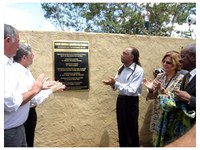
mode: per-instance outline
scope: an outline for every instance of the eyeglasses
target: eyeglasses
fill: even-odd
[[[163,65],[164,63],[168,64],[172,64],[172,62],[168,61],[162,61]]]

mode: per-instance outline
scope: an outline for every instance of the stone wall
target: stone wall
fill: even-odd
[[[34,61],[30,68],[35,78],[41,73],[44,73],[53,79],[53,67],[52,48],[53,40],[85,41],[89,41],[89,81],[90,89],[87,91],[65,91],[51,95],[44,103],[37,107],[38,120],[36,129],[35,144],[36,147],[118,147],[118,136],[116,120],[116,103],[117,91],[113,91],[110,87],[102,84],[102,80],[110,77],[115,76],[116,72],[121,64],[120,57],[121,53],[126,47],[133,46],[139,49],[140,53],[140,61],[145,71],[145,78],[152,79],[153,77],[152,72],[154,68],[161,66],[161,60],[163,55],[168,51],[175,50],[180,51],[181,47],[196,41],[189,39],[179,39],[163,37],[140,36],[115,34],[107,34],[63,32],[49,32],[27,31],[20,31],[20,38],[23,40],[27,40],[32,46],[32,50],[34,54]],[[149,124],[151,115],[152,101],[146,101],[145,97],[147,93],[145,88],[143,88],[143,92],[140,98],[140,107],[139,124],[140,142],[142,146],[151,146],[151,134],[149,131]]]

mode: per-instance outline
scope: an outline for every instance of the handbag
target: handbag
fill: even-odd
[[[183,103],[177,100],[174,94],[175,93],[168,92],[168,94],[160,94],[158,95],[160,102],[161,107],[163,111],[168,112],[178,108],[181,108],[182,110],[185,114],[186,115],[191,118],[195,118],[196,114],[197,113],[193,110],[189,111],[187,109],[187,104],[185,103]]]

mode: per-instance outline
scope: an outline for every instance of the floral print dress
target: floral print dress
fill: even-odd
[[[165,145],[170,143],[182,135],[191,128],[190,122],[190,118],[183,112],[181,108],[177,108],[168,112],[163,110],[161,107],[160,100],[158,96],[159,92],[157,91],[153,93],[149,93],[147,96],[147,100],[150,99],[155,99],[154,104],[151,121],[151,130],[153,133],[153,145],[156,147],[160,147],[165,146]],[[178,88],[179,90],[183,77],[183,75],[179,72],[177,72],[175,76],[168,82],[166,82],[166,75],[165,73],[161,73],[157,75],[156,79],[158,79],[162,82],[161,85],[163,87],[168,91],[171,92],[176,89]]]

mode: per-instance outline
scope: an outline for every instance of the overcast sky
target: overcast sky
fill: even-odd
[[[6,3],[4,6],[4,23],[9,24],[15,27],[19,30],[56,30],[56,29],[50,22],[50,21],[45,19],[44,14],[42,10],[41,5],[39,2],[34,2],[36,3]]]

